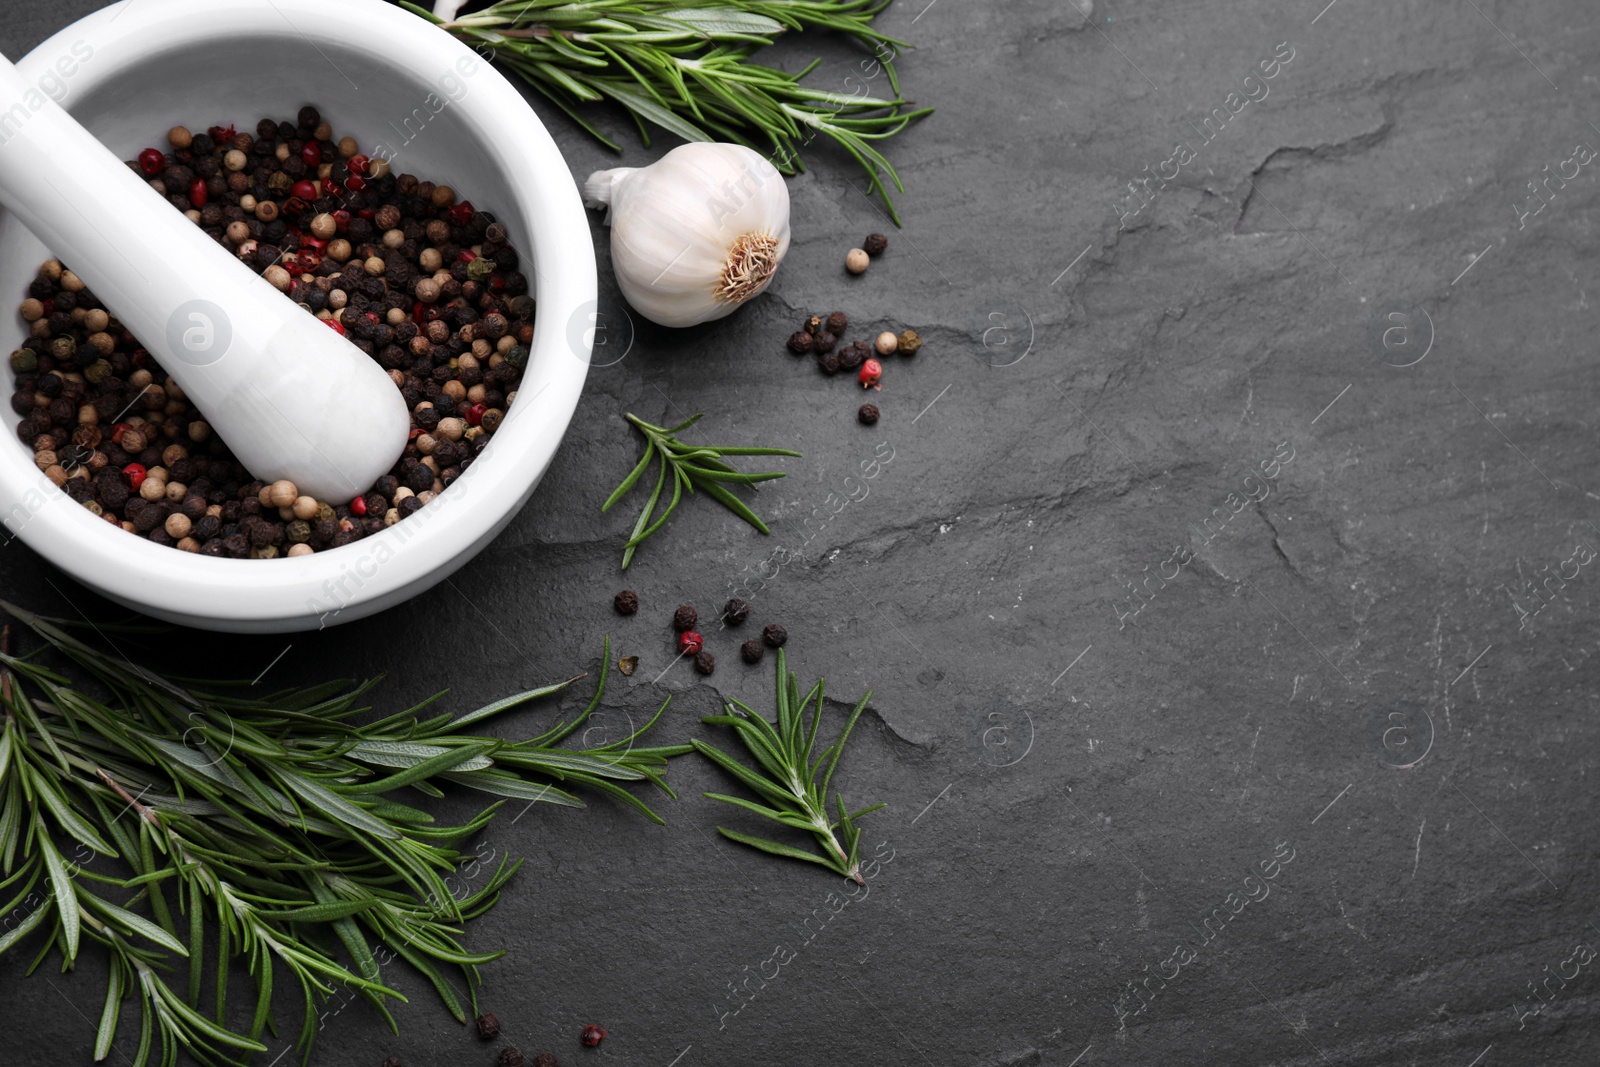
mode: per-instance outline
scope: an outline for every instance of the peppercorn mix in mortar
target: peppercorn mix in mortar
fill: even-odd
[[[533,336],[534,301],[504,227],[446,186],[391,172],[385,160],[366,158],[353,138],[337,139],[316,108],[307,106],[291,121],[260,120],[253,135],[217,125],[200,134],[177,126],[167,136],[169,151],[149,147],[127,164],[188,217],[294,301],[344,336],[383,366],[412,411],[411,438],[399,460],[368,492],[348,501],[316,501],[285,480],[268,485],[253,479],[176,384],[74,273],[55,259],[43,264],[20,309],[30,335],[10,357],[17,433],[46,477],[91,512],[148,540],[211,556],[251,558],[303,555],[350,543],[414,514],[457,479],[484,450],[517,393]]]

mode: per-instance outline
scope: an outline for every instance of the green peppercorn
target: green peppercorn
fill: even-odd
[[[10,354],[10,364],[14,373],[19,374],[33,373],[37,367],[37,358],[35,352],[30,349],[19,349]]]
[[[92,384],[98,384],[111,374],[112,367],[105,359],[98,359],[83,370],[84,379]]]
[[[495,264],[493,260],[485,256],[480,256],[467,265],[468,277],[472,280],[481,282],[487,280],[495,272]]]
[[[305,543],[311,539],[312,532],[309,523],[303,520],[296,520],[289,523],[286,529],[286,536],[289,541],[296,543]]]
[[[898,338],[898,353],[907,356],[912,356],[916,354],[922,344],[922,340],[916,331],[908,329],[900,334]]]
[[[50,343],[51,356],[59,361],[73,360],[77,353],[77,344],[74,338],[68,335],[61,335],[52,339]]]
[[[503,355],[507,365],[519,370],[525,369],[529,356],[528,350],[521,345],[514,345]]]

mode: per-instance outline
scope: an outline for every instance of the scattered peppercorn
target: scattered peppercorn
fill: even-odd
[[[886,250],[888,242],[886,236],[880,233],[872,233],[867,236],[863,243],[863,250],[870,256],[875,257],[882,254]]]
[[[762,629],[762,637],[766,644],[774,648],[782,647],[787,642],[787,633],[785,628],[778,624],[769,624]]]
[[[879,355],[886,356],[894,354],[898,347],[898,337],[891,331],[883,331],[875,339],[874,348]]]
[[[856,342],[839,351],[839,356],[841,369],[848,370],[856,370],[872,351],[861,342]]]
[[[637,594],[631,590],[624,590],[617,593],[614,598],[614,608],[618,614],[628,616],[636,613],[639,605]]]
[[[840,368],[841,364],[840,356],[834,353],[827,353],[819,358],[818,363],[820,368],[825,374],[832,375],[837,374]]]
[[[596,1047],[607,1035],[607,1031],[601,1026],[591,1024],[584,1027],[580,1035],[580,1042],[587,1047]]]
[[[764,646],[760,639],[751,639],[744,642],[740,647],[741,657],[746,664],[757,664],[764,656]]]
[[[523,1054],[515,1046],[505,1046],[498,1055],[497,1060],[499,1067],[524,1067],[525,1060]]]
[[[484,1040],[491,1040],[501,1033],[501,1023],[493,1012],[480,1014],[476,1018],[476,1024],[479,1036]]]
[[[703,645],[703,636],[696,631],[689,630],[680,634],[678,642],[681,654],[696,655],[702,651]]]
[[[813,336],[807,331],[797,331],[789,338],[787,345],[790,351],[797,355],[805,355],[811,353],[813,349]]]
[[[831,352],[835,349],[837,342],[836,335],[826,329],[815,335],[813,339],[813,350],[818,353],[826,353]]]
[[[826,318],[826,326],[827,330],[837,336],[842,336],[848,327],[848,317],[841,311],[834,311]]]
[[[908,329],[900,334],[897,340],[897,349],[901,355],[914,356],[921,347],[922,340],[916,331]]]
[[[694,661],[695,670],[700,674],[709,676],[715,672],[715,658],[711,652],[703,650],[696,654]]]
[[[546,1051],[538,1053],[534,1061],[534,1067],[560,1067],[556,1058],[552,1053]]]
[[[849,251],[846,258],[845,264],[848,271],[853,274],[859,275],[865,272],[870,264],[868,254],[861,249],[857,248]]]
[[[825,328],[825,320],[822,316],[812,315],[806,321],[804,327],[805,331],[814,335]]]
[[[686,631],[693,630],[698,621],[698,614],[693,605],[685,604],[680,606],[674,611],[673,622],[674,628],[679,631]]]
[[[724,609],[723,618],[729,625],[740,625],[748,618],[750,607],[748,601],[737,597],[729,599]]]
[[[389,1056],[382,1062],[382,1067],[402,1067],[402,1060],[397,1056]]]
[[[880,415],[880,411],[877,405],[870,403],[866,403],[861,406],[858,412],[858,420],[865,425],[874,425],[879,419]]]
[[[880,384],[882,373],[882,367],[878,359],[867,359],[861,366],[858,376],[858,380],[863,388],[874,387],[881,388]]]

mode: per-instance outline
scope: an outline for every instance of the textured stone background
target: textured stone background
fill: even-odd
[[[796,244],[771,294],[718,326],[670,337],[641,325],[624,360],[596,370],[547,482],[502,538],[448,584],[371,621],[281,640],[171,636],[248,676],[271,663],[277,685],[387,671],[387,707],[449,685],[457,708],[596,664],[603,631],[643,665],[607,702],[614,723],[674,699],[659,737],[695,736],[721,694],[764,701],[770,673],[738,665],[732,634],[712,639],[723,666],[706,683],[672,660],[667,617],[680,600],[711,608],[760,570],[754,621],[786,623],[795,666],[845,700],[876,690],[840,775],[855,802],[887,801],[866,840],[888,857],[867,897],[842,907],[830,876],[727,846],[713,832],[730,815],[698,795],[726,784],[700,762],[677,763],[663,829],[608,804],[503,818],[484,841],[530,861],[471,943],[507,949],[482,993],[524,1051],[658,1067],[763,1063],[1552,1065],[1594,1063],[1596,966],[1532,992],[1584,943],[1600,947],[1595,817],[1596,569],[1586,566],[1534,617],[1530,585],[1600,538],[1593,448],[1596,206],[1593,164],[1519,230],[1528,181],[1600,139],[1600,14],[1582,0],[1099,2],[1088,23],[1069,0],[903,0],[881,22],[920,47],[901,64],[906,92],[940,110],[890,149],[908,185],[890,252],[859,280],[839,269],[844,250],[885,224],[849,166],[825,157],[792,185]],[[600,519],[597,506],[637,453],[621,419],[627,409],[653,419],[706,411],[709,437],[791,445],[806,454],[760,496],[770,541],[710,507],[689,507],[619,576],[626,509]],[[86,1062],[102,990],[95,967],[26,979],[12,957],[0,964],[9,1028],[0,1063]],[[928,341],[917,360],[890,362],[877,428],[854,424],[859,391],[783,354],[780,342],[804,313],[837,308],[863,326],[914,324]],[[358,1004],[324,1030],[315,1063],[491,1064],[493,1052],[455,1025],[416,978],[392,966],[382,976],[414,996],[395,1038]],[[19,545],[0,555],[5,593],[41,609],[107,611]],[[1209,145],[1191,129],[1283,42],[1296,57]],[[97,3],[45,0],[9,9],[0,42],[14,56]],[[1119,231],[1130,182],[1182,140],[1199,155]],[[1275,856],[1270,892],[1203,946],[1202,920]],[[579,178],[611,159],[537,100]],[[1163,973],[1180,942],[1198,954],[1143,1009],[1132,984]],[[780,945],[795,957],[747,1003],[732,995]],[[786,55],[828,52],[818,84],[843,84],[850,55],[809,43]],[[610,614],[610,595],[625,583],[646,605],[631,621]],[[587,1021],[612,1032],[594,1053],[574,1040]],[[875,451],[894,457],[869,481],[859,467]]]

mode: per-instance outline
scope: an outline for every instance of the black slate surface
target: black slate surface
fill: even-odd
[[[674,697],[661,737],[709,736],[697,721],[725,695],[764,701],[771,674],[738,664],[733,633],[711,636],[720,669],[706,681],[673,660],[668,618],[679,601],[714,609],[740,581],[762,574],[751,623],[784,622],[795,666],[843,700],[876,693],[840,773],[852,799],[891,805],[869,819],[868,848],[886,858],[858,900],[827,874],[738,850],[713,832],[729,815],[698,794],[726,784],[703,763],[678,762],[664,829],[600,800],[588,810],[509,811],[482,840],[529,862],[472,944],[507,949],[481,994],[517,1046],[572,1062],[692,1067],[757,1063],[1435,1065],[1593,1064],[1600,974],[1578,946],[1600,946],[1595,818],[1596,575],[1579,546],[1600,546],[1600,476],[1593,461],[1596,199],[1591,165],[1533,216],[1528,185],[1600,139],[1600,15],[1582,1],[1097,3],[1088,22],[1070,0],[907,0],[882,25],[920,46],[901,68],[908,93],[940,111],[890,147],[908,185],[889,253],[859,280],[841,272],[843,251],[885,223],[848,165],[826,158],[791,183],[796,243],[770,295],[718,326],[671,336],[640,323],[623,360],[593,371],[578,415],[546,483],[507,533],[451,582],[374,620],[282,640],[171,636],[246,675],[268,666],[277,685],[386,671],[382,702],[394,708],[448,684],[456,709],[597,664],[602,632],[642,665],[607,701],[615,725]],[[765,540],[711,507],[689,507],[619,575],[626,508],[600,519],[597,506],[637,453],[621,419],[627,409],[653,419],[706,411],[709,436],[787,445],[805,452],[759,500],[776,533]],[[27,979],[17,955],[0,961],[6,1064],[86,1062],[103,989],[95,964]],[[452,1022],[422,983],[396,965],[382,973],[413,997],[394,1038],[362,1004],[332,1005],[314,1063],[491,1064],[495,1051]],[[854,422],[860,391],[781,351],[801,315],[841,308],[864,329],[912,324],[927,340],[920,356],[889,362],[876,428]],[[57,613],[109,610],[18,544],[0,554],[5,595]],[[7,13],[0,46],[15,56],[96,3],[43,0]],[[611,159],[537,100],[579,178]],[[1126,183],[1161,172],[1180,141],[1194,152],[1173,181],[1136,199]],[[638,589],[644,610],[624,621],[609,606],[619,587]],[[1246,75],[1292,50],[1265,95]],[[848,54],[828,49],[820,80],[844,79]],[[597,1051],[576,1043],[590,1021],[611,1032]],[[261,1063],[293,1062],[281,1037]],[[1555,572],[1543,609],[1531,590]]]

